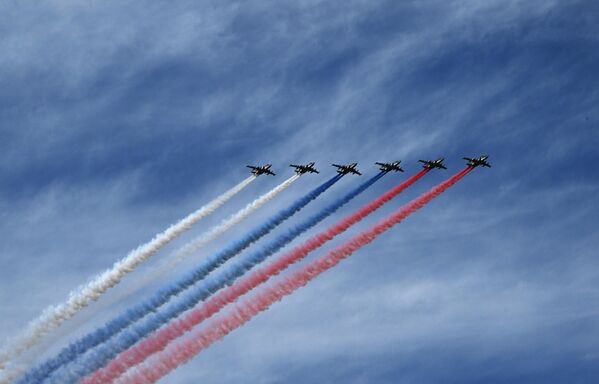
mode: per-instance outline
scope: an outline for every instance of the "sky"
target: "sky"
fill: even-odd
[[[162,380],[169,383],[338,383],[591,383],[599,374],[599,170],[599,75],[599,2],[579,0],[267,1],[7,1],[0,3],[0,287],[0,341],[17,333],[48,305],[62,302],[68,293],[159,232],[245,178],[248,164],[272,163],[277,177],[260,177],[216,213],[159,254],[149,266],[293,174],[288,163],[315,161],[322,174],[305,176],[246,221],[205,249],[204,254],[215,251],[335,174],[329,163],[357,162],[365,177],[376,174],[375,161],[402,160],[406,174],[390,174],[312,232],[322,229],[418,171],[417,159],[445,157],[449,170],[432,172],[387,206],[333,242],[325,250],[376,221],[464,166],[461,157],[489,153],[492,168],[475,170],[445,194],[337,266],[260,315]],[[152,285],[119,302],[115,299],[144,274],[144,266],[90,308],[66,323],[24,359],[34,364],[153,291]],[[359,183],[360,178],[347,176],[278,230],[298,222]]]

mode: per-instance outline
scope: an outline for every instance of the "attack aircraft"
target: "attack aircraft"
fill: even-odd
[[[396,162],[388,163],[384,163],[376,162],[375,164],[379,165],[381,171],[386,172],[395,171],[404,172],[404,171],[400,166],[401,161],[394,161]]]
[[[463,159],[468,161],[467,165],[473,167],[481,166],[490,168],[491,166],[487,161],[487,160],[489,156],[487,155],[482,155],[481,157],[475,158],[464,157]]]
[[[357,163],[352,163],[348,165],[343,165],[333,164],[331,165],[337,168],[337,172],[342,175],[347,175],[345,174],[352,173],[358,175],[363,175],[356,169]]]
[[[420,162],[424,164],[424,168],[428,169],[432,169],[436,168],[441,169],[447,169],[443,163],[444,159],[445,158],[438,158],[440,159],[432,160],[417,160]]]
[[[270,169],[272,165],[270,164],[266,164],[263,166],[255,166],[247,165],[248,168],[252,169],[251,173],[257,176],[264,174],[269,175],[275,175],[275,173],[270,170]]]
[[[301,175],[305,173],[319,173],[319,171],[314,168],[315,163],[314,162],[310,162],[305,165],[300,165],[290,164],[290,167],[294,167],[297,174]]]

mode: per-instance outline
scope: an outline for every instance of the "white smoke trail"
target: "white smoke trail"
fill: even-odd
[[[87,351],[121,331],[131,323],[139,320],[152,311],[151,307],[155,309],[154,305],[161,306],[155,301],[165,299],[167,302],[171,294],[161,290],[158,295],[153,296],[148,302],[142,302],[139,307],[130,308],[122,315],[112,320],[104,326],[70,345],[66,348],[64,358],[62,351],[59,358],[49,363],[54,366],[49,373],[42,373],[38,378],[36,372],[30,379],[22,382],[41,382],[46,378],[53,383],[74,382],[72,374],[78,375],[72,369],[78,370],[82,365],[69,366],[70,362],[77,359],[76,355],[80,355],[79,348]],[[193,254],[203,246],[246,218],[257,209],[277,196],[298,179],[299,175],[294,175],[267,193],[258,198],[230,217],[178,250],[175,254],[177,260]],[[190,281],[191,275],[184,277],[182,281],[178,281],[173,285],[186,284]],[[73,350],[72,354],[66,350]],[[58,370],[55,375],[51,373]],[[48,378],[48,374],[53,376]],[[251,234],[255,236],[252,230]],[[208,266],[212,265],[211,261]],[[169,287],[166,291],[170,291]]]
[[[294,175],[264,195],[258,198],[239,211],[223,221],[219,224],[188,243],[163,260],[161,264],[150,269],[144,272],[143,276],[138,277],[131,285],[127,287],[127,291],[121,292],[111,297],[110,300],[104,303],[105,306],[113,304],[134,293],[159,277],[164,273],[175,267],[187,257],[193,254],[207,244],[246,218],[253,212],[272,199],[299,178],[300,176]]]
[[[124,258],[118,261],[109,269],[93,278],[90,282],[71,292],[66,302],[55,306],[48,307],[39,318],[30,323],[23,334],[10,342],[0,353],[0,369],[4,368],[7,362],[18,357],[24,352],[38,343],[43,336],[55,329],[68,319],[72,317],[92,301],[96,300],[107,290],[120,282],[124,276],[131,272],[140,264],[155,254],[163,247],[189,229],[200,220],[212,213],[251,183],[256,177],[252,175],[221,195],[205,206],[199,209],[157,235],[149,242],[132,251]],[[4,375],[8,375],[7,371]]]
[[[169,268],[177,264],[192,254],[236,224],[242,221],[254,211],[272,199],[278,194],[288,187],[299,178],[299,175],[294,175],[266,194],[255,200],[244,208],[236,213],[226,220],[222,221],[219,225],[213,228],[208,232],[195,239],[194,241],[190,242],[174,253],[174,255],[164,262],[168,264],[163,268]]]
[[[234,214],[229,218],[223,221],[218,225],[187,244],[175,252],[169,257],[164,259],[161,264],[150,270],[141,277],[130,288],[128,292],[124,292],[114,298],[118,301],[130,293],[136,291],[145,286],[150,282],[156,280],[159,276],[175,267],[186,258],[194,253],[232,227],[243,220],[254,211],[272,199],[299,178],[299,175],[294,175],[266,194],[258,198],[241,210]]]

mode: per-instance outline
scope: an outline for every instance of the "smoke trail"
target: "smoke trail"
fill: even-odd
[[[217,238],[235,225],[241,222],[257,209],[273,198],[279,193],[288,187],[291,183],[300,177],[295,175],[278,186],[265,195],[254,201],[241,210],[211,229],[185,245],[164,260],[162,265],[145,273],[128,291],[123,293],[121,296],[127,295],[157,279],[160,275],[173,268],[186,258],[192,255],[209,243]],[[116,297],[117,300],[122,297]]]
[[[193,288],[193,293],[185,297],[186,302],[176,311],[179,313],[194,306],[198,302],[205,299],[214,292],[226,285],[232,284],[235,279],[253,267],[278,251],[297,237],[317,224],[346,204],[373,184],[385,174],[381,172],[360,185],[356,188],[322,209],[317,213],[278,237],[257,251],[244,257],[223,271],[217,271],[215,276],[210,275],[198,286]],[[108,366],[97,371],[87,382],[107,382],[114,379],[130,367],[140,363],[149,355],[158,351],[159,345],[151,341],[159,338],[164,345],[169,341],[164,339],[166,330],[162,328],[158,333],[123,352],[113,360]],[[177,328],[175,332],[169,323],[168,327],[172,332],[168,332],[168,337],[172,340],[188,329]],[[176,319],[176,323],[184,322],[191,327],[191,322]],[[136,335],[136,339],[140,339],[142,335]],[[153,328],[157,329],[162,323]],[[186,315],[186,319],[190,316]]]
[[[180,262],[185,258],[193,254],[198,251],[208,243],[214,240],[232,227],[245,219],[252,213],[266,203],[271,200],[288,187],[299,178],[299,175],[294,175],[270,191],[266,194],[255,200],[244,208],[222,222],[218,225],[187,244],[173,254],[167,262],[172,266]]]
[[[248,233],[239,240],[231,244],[220,252],[207,258],[201,262],[199,266],[178,281],[158,291],[153,297],[130,309],[94,332],[73,343],[61,351],[59,355],[26,374],[19,382],[39,382],[43,380],[56,369],[71,362],[92,348],[104,342],[138,320],[168,302],[170,298],[177,295],[206,276],[207,274],[269,232],[282,222],[298,211],[339,180],[341,176],[337,175],[278,213],[264,223]],[[85,363],[70,369],[66,368],[56,375],[61,378],[59,382],[68,380],[64,377],[81,376],[90,373],[101,366],[90,358],[85,358]],[[106,361],[131,344],[121,347],[115,343],[109,343],[107,347],[103,347],[99,350],[107,355]],[[274,197],[273,191],[280,191],[300,176],[295,175],[265,196]],[[119,338],[124,344],[130,341]],[[112,353],[110,348],[117,348],[116,352]],[[265,200],[262,198],[255,202]],[[193,248],[188,246],[186,250]],[[141,323],[144,325],[150,321]]]
[[[142,317],[146,314],[145,307],[142,302],[142,305],[137,306],[134,312],[125,314],[110,322],[103,328],[99,329],[95,332],[86,336],[62,350],[58,356],[41,365],[40,368],[32,371],[23,377],[17,382],[40,382],[51,372],[61,365],[63,361],[67,362],[80,354],[97,345],[107,338],[118,332],[126,326]],[[185,246],[175,253],[176,257],[179,259],[186,256],[220,235],[249,216],[249,215],[283,191],[299,178],[299,175],[294,175],[265,194],[251,202],[245,207],[207,232]],[[255,176],[251,176],[251,180],[255,179]],[[139,317],[135,318],[136,313]],[[168,301],[167,297],[164,302]]]
[[[205,304],[206,312],[202,308],[186,314],[184,318],[174,322],[157,333],[125,353],[120,361],[113,361],[105,368],[98,371],[98,377],[109,378],[122,374],[123,370],[139,363],[149,355],[163,348],[168,342],[168,338],[173,339],[187,331],[207,317],[212,315],[225,305],[225,301],[222,295],[229,300],[233,300],[235,295],[231,296],[231,289],[227,289]],[[271,272],[275,274],[308,254],[382,206],[418,180],[429,171],[423,170],[385,193],[379,197],[338,222],[322,233],[315,236],[280,257],[271,266],[275,268]],[[231,284],[235,278],[237,269],[246,270],[262,260],[260,253],[245,258],[239,264],[228,269],[221,275],[227,284]],[[244,287],[244,292],[237,292],[239,296],[256,287],[243,283],[234,287]],[[202,291],[199,287],[195,290],[200,298],[207,292],[214,292],[213,287],[208,287]],[[338,202],[335,202],[321,212],[331,214]],[[256,279],[250,280],[259,284]],[[350,192],[347,197],[352,196]]]
[[[274,303],[303,286],[323,272],[331,268],[360,248],[373,241],[377,237],[425,205],[453,185],[474,168],[468,167],[461,171],[405,205],[386,218],[380,221],[370,228],[352,237],[348,240],[319,258],[293,272],[288,276],[269,286],[264,287],[254,296],[236,305],[224,316],[212,322],[206,328],[193,332],[193,337],[171,345],[155,359],[151,359],[148,363],[141,366],[130,375],[124,378],[123,383],[138,384],[153,383],[193,357],[213,343],[244,324],[257,314],[267,309]]]
[[[246,179],[205,206],[192,213],[156,236],[149,242],[132,251],[124,258],[115,263],[112,268],[95,277],[86,285],[71,292],[68,299],[65,303],[47,308],[39,318],[30,323],[23,335],[9,344],[0,354],[0,369],[10,360],[14,359],[33,346],[46,334],[58,327],[61,323],[70,318],[111,287],[119,283],[124,276],[132,271],[140,264],[152,256],[160,249],[183,233],[188,230],[196,223],[213,212],[242,190],[254,180],[256,176],[251,176]]]

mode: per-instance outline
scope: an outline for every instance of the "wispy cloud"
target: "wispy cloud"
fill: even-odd
[[[598,160],[597,47],[596,6],[590,1],[467,1],[373,2],[369,1],[223,2],[205,0],[164,5],[150,2],[95,2],[49,1],[0,5],[0,152],[0,228],[2,232],[0,286],[0,338],[13,334],[48,304],[59,302],[64,294],[241,178],[246,164],[270,161],[281,174],[290,162],[315,160],[324,174],[330,162],[357,161],[364,173],[374,173],[372,161],[404,159],[408,173],[416,169],[416,159],[446,155],[451,168],[458,169],[460,156],[489,151],[494,168],[470,174],[463,184],[342,265],[282,302],[168,378],[173,381],[270,382],[316,380],[310,373],[319,371],[319,381],[378,382],[438,382],[513,381],[516,376],[531,382],[559,381],[566,373],[582,382],[596,365],[598,335],[594,311],[598,298],[596,264],[594,260],[598,175],[592,165]],[[46,346],[48,354],[115,313],[109,306],[100,318],[73,322]],[[274,186],[278,180],[261,179],[223,210],[223,218]],[[323,180],[305,177],[271,206],[277,209]],[[397,175],[386,178],[347,210],[352,209],[402,179]],[[334,188],[349,188],[357,182],[347,178]],[[364,258],[376,258],[375,267],[365,267]],[[430,184],[442,179],[442,174],[430,174]],[[265,217],[259,212],[249,227]],[[315,211],[328,201],[314,202]],[[68,267],[58,275],[56,264]]]

